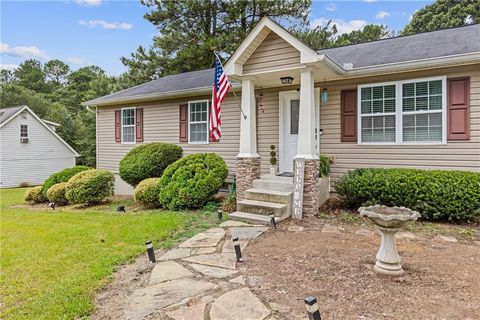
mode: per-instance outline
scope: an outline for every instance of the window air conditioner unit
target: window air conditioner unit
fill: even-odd
[[[28,143],[28,137],[21,137],[20,140],[21,143]]]

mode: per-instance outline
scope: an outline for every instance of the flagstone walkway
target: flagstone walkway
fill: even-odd
[[[128,300],[125,310],[125,319],[131,320],[150,319],[201,320],[274,320],[269,307],[260,301],[245,284],[245,278],[241,275],[232,244],[231,237],[238,237],[242,250],[246,247],[249,241],[259,236],[269,228],[262,226],[253,226],[245,223],[233,221],[227,221],[220,224],[220,228],[212,228],[196,235],[182,243],[178,247],[167,252],[159,258],[151,273],[147,286],[135,290]]]

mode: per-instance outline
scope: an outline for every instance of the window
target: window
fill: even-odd
[[[28,139],[28,125],[22,125],[24,124],[20,125],[20,138],[23,139]]]
[[[445,112],[446,106],[445,85],[446,81],[445,77],[436,78],[412,80],[381,84],[363,85],[359,87],[359,116],[358,124],[360,132],[360,143],[400,144],[405,143],[445,143]]]
[[[195,101],[189,102],[189,143],[197,143],[199,144],[204,143],[208,143],[208,115],[209,103],[207,99],[202,101]]]
[[[299,122],[299,101],[300,100],[296,99],[294,100],[290,100],[290,134],[298,134]]]
[[[121,121],[122,127],[122,143],[135,143],[135,108],[124,108],[121,113],[122,117]]]

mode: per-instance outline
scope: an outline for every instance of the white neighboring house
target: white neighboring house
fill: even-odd
[[[28,106],[16,106],[18,107],[4,108],[0,109],[0,188],[15,187],[29,185],[40,185],[52,174],[65,168],[74,166],[76,162],[76,157],[81,156],[54,131],[59,124],[49,121],[40,119]]]

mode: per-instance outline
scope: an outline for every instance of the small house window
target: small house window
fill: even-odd
[[[122,109],[122,121],[121,119],[122,127],[122,143],[135,143],[135,108],[126,108]]]
[[[208,143],[208,116],[209,100],[203,100],[201,101],[195,101],[189,102],[189,143],[197,143],[199,144],[204,143]]]
[[[22,124],[21,126],[20,124],[20,141],[23,142],[28,142],[28,125],[26,125]]]

